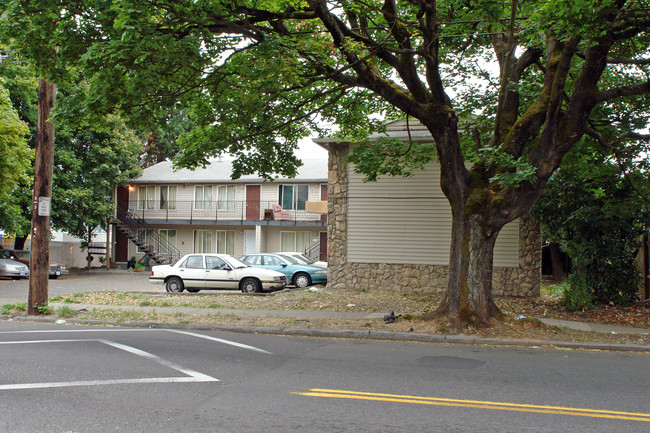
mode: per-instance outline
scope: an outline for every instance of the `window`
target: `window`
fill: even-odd
[[[212,253],[212,232],[209,230],[195,230],[194,235],[194,253]]]
[[[212,186],[208,185],[196,185],[195,188],[195,209],[200,210],[211,210],[212,194]]]
[[[264,255],[264,265],[269,266],[281,266],[285,264],[282,260],[275,256],[268,255]]]
[[[235,199],[236,185],[222,185],[218,187],[217,191],[218,195],[217,199],[218,201],[218,210],[235,210]]]
[[[280,185],[279,190],[279,204],[286,210],[305,210],[305,203],[308,199],[308,195],[309,185]]]
[[[174,229],[160,229],[159,231],[160,241],[161,239],[161,244],[165,244],[166,241],[170,246],[175,247],[176,247],[176,230]]]
[[[209,269],[225,269],[228,267],[225,261],[224,261],[218,257],[212,256],[206,256],[206,268]]]
[[[138,229],[138,242],[143,246],[153,246],[153,229]],[[138,247],[137,252],[142,253],[148,252],[144,249]]]
[[[203,267],[203,256],[189,256],[184,265],[184,267],[194,269],[202,269]]]
[[[164,185],[160,187],[160,209],[169,209],[171,210],[176,209],[177,191],[177,186],[168,186]]]
[[[235,235],[235,231],[217,231],[217,253],[234,255]]]
[[[310,245],[311,233],[306,231],[296,232],[285,231],[281,233],[281,243],[280,247],[281,251],[294,252],[302,252],[307,251]]]
[[[138,209],[154,209],[155,199],[155,186],[138,186]]]

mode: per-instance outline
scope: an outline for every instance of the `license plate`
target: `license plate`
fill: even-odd
[[[24,271],[20,271],[20,275],[23,276],[27,275],[26,274],[26,272]]]

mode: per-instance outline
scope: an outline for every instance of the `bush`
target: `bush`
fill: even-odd
[[[568,283],[563,284],[563,294],[561,300],[561,304],[566,307],[570,311],[579,311],[594,308],[592,290],[586,283],[584,274],[574,274],[570,275]]]

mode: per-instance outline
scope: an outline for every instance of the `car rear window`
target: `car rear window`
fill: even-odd
[[[185,268],[199,269],[203,268],[203,257],[201,256],[189,256],[185,264]]]

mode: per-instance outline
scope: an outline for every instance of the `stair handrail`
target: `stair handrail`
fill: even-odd
[[[160,264],[167,263],[173,264],[180,259],[180,251],[165,239],[161,237],[157,231],[134,212],[130,209],[124,209],[118,206],[117,209],[117,220],[128,229],[133,239],[138,239],[138,230],[150,230],[151,235],[147,238],[153,241],[153,251],[147,253],[155,262]],[[161,256],[169,260],[160,260]],[[142,244],[137,246],[142,248]]]

